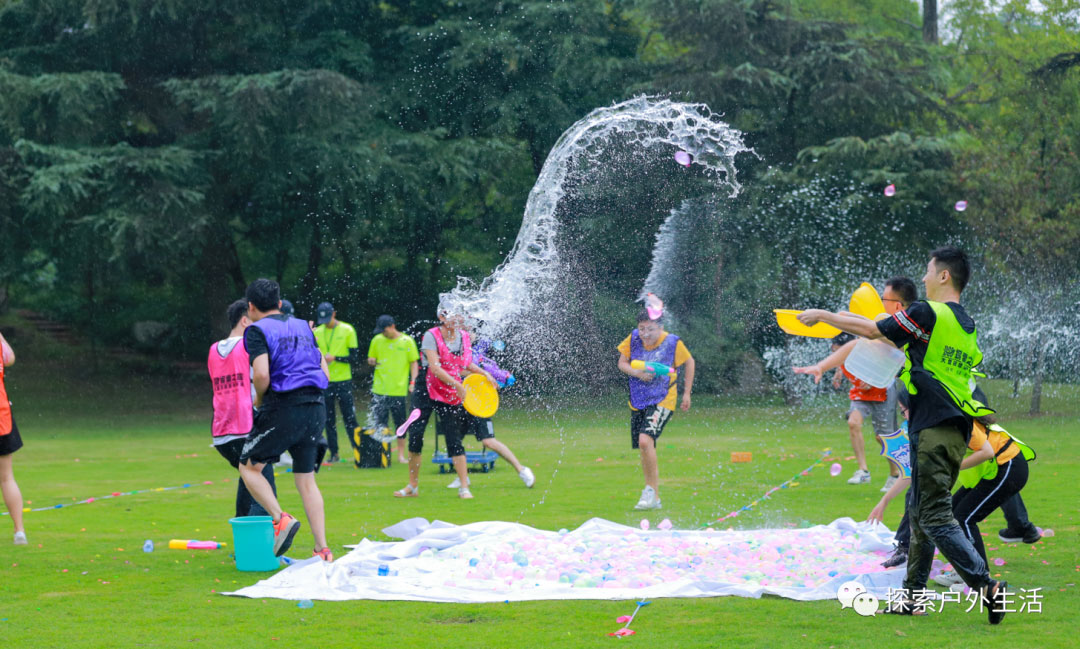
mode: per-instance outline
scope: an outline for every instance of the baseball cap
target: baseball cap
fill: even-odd
[[[295,316],[295,310],[294,306],[290,301],[286,299],[282,299],[281,304],[280,311],[284,314],[292,316]]]
[[[332,304],[328,302],[324,302],[318,305],[317,310],[316,325],[323,325],[329,322],[333,316],[334,308]]]
[[[394,318],[392,316],[383,314],[379,316],[377,319],[375,328],[372,334],[379,334],[383,332],[385,328],[395,324]]]

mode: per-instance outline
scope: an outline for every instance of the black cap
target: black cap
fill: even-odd
[[[376,335],[382,333],[386,328],[395,324],[394,318],[392,316],[383,314],[379,316],[377,319],[375,328],[372,333]]]
[[[291,316],[295,316],[295,312],[294,305],[290,301],[286,299],[282,299],[281,304],[280,311],[284,314]]]
[[[317,312],[316,325],[323,325],[329,322],[332,318],[335,310],[332,304],[328,302],[324,302],[318,305]]]

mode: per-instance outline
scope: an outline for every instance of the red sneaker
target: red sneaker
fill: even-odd
[[[279,557],[286,553],[291,546],[293,539],[300,528],[301,523],[286,512],[282,512],[281,516],[278,521],[273,523],[274,535],[274,555]]]

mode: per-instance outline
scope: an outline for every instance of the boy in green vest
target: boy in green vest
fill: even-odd
[[[803,324],[827,323],[849,333],[871,339],[883,339],[906,350],[907,362],[901,376],[908,388],[910,401],[909,436],[914,457],[910,503],[911,542],[904,586],[905,596],[889,603],[886,613],[918,614],[910,593],[925,589],[936,545],[968,586],[982,594],[991,624],[999,624],[1007,609],[1007,582],[992,580],[986,564],[952,514],[951,489],[957,479],[971,433],[973,418],[993,413],[973,396],[975,385],[973,370],[983,359],[978,348],[975,323],[958,302],[970,276],[970,264],[964,252],[951,246],[932,251],[923,280],[928,300],[915,302],[907,309],[877,322],[849,313],[839,314],[816,309],[808,310],[797,316]]]

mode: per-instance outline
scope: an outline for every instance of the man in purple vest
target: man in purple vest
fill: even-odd
[[[632,448],[640,450],[645,486],[635,509],[641,510],[662,508],[658,490],[658,466],[656,443],[673,413],[677,399],[676,375],[670,374],[659,375],[655,370],[656,365],[634,368],[633,361],[663,365],[672,370],[685,365],[684,378],[684,392],[681,404],[683,412],[690,409],[695,370],[695,361],[679,337],[664,331],[660,319],[651,319],[647,310],[642,310],[637,319],[639,325],[618,347],[620,354],[618,369],[629,376]]]
[[[244,446],[240,458],[240,475],[252,495],[274,519],[274,552],[279,557],[288,550],[301,522],[282,510],[272,489],[261,473],[264,464],[276,461],[287,450],[293,458],[293,474],[315,541],[314,555],[328,562],[334,560],[326,542],[323,500],[315,480],[318,445],[325,419],[323,391],[328,386],[328,369],[311,329],[306,322],[281,313],[280,289],[276,282],[258,278],[247,287],[248,315],[253,324],[244,331],[244,343],[252,365],[256,412],[253,432]]]

